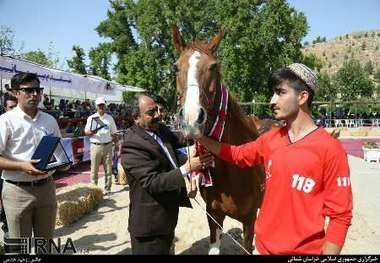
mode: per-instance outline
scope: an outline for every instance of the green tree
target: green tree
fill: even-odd
[[[309,67],[310,68],[314,70],[319,72],[323,66],[323,62],[322,61],[317,55],[313,54],[308,54],[310,55],[304,55],[302,59],[302,63]]]
[[[52,62],[50,61],[45,53],[39,49],[35,51],[30,51],[26,53],[25,53],[21,56],[26,60],[37,63],[43,65],[47,66],[51,66]]]
[[[14,46],[14,34],[11,28],[5,25],[1,25],[0,30],[0,55],[13,55],[15,51]]]
[[[251,101],[255,95],[262,94],[269,97],[271,91],[266,88],[269,74],[276,68],[302,59],[301,46],[301,40],[306,34],[308,28],[305,16],[295,10],[284,0],[262,0],[258,1],[246,0],[237,1],[221,0],[178,1],[164,0],[127,0],[123,1],[111,0],[111,8],[107,14],[107,19],[101,22],[97,28],[98,33],[103,37],[111,38],[111,49],[116,55],[118,61],[115,68],[116,72],[116,80],[121,83],[142,87],[157,93],[167,99],[169,104],[172,105],[175,93],[175,74],[171,71],[172,65],[178,56],[172,45],[171,24],[178,24],[186,41],[209,39],[223,28],[227,33],[218,50],[218,56],[222,66],[222,75],[231,92],[242,101]]]
[[[339,69],[336,75],[336,84],[338,89],[341,94],[343,101],[348,100],[353,100],[359,97],[357,96],[364,97],[371,97],[373,93],[374,89],[374,83],[370,79],[368,74],[360,64],[358,60],[352,59],[347,62],[344,62],[343,66]]]
[[[111,78],[109,71],[111,60],[112,51],[111,53],[111,47],[109,43],[101,43],[95,48],[91,48],[89,52],[90,64],[90,68],[91,74],[98,76],[99,76],[105,79],[110,80]]]
[[[370,60],[365,64],[364,69],[367,73],[371,75],[372,73],[373,75],[374,68],[373,64],[371,60]]]
[[[74,52],[73,58],[71,60],[67,60],[67,63],[72,72],[78,73],[81,74],[87,74],[86,66],[85,65],[84,61],[85,57],[85,53],[83,49],[80,46],[74,45],[72,49]]]
[[[380,81],[380,69],[378,69],[374,75],[374,77],[379,83]]]
[[[337,95],[337,90],[333,83],[333,79],[327,74],[322,72],[319,76],[319,87],[316,92],[314,100],[317,101],[330,101],[335,99]]]
[[[57,68],[58,66],[59,59],[57,55],[54,50],[54,46],[52,42],[50,42],[49,45],[47,53],[44,52],[40,49],[35,50],[24,53],[21,56],[23,59],[37,63],[48,67]]]
[[[322,37],[318,36],[315,40],[312,41],[313,44],[324,42],[326,42],[326,37]]]

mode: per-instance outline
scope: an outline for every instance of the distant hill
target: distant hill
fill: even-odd
[[[306,54],[315,54],[318,58],[322,60],[323,64],[321,71],[330,74],[328,75],[335,74],[343,64],[344,62],[353,58],[359,60],[364,67],[368,61],[371,61],[375,72],[380,69],[380,29],[366,32],[357,32],[339,36],[328,41],[305,45],[302,50]]]

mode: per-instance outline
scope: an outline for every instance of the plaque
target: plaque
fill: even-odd
[[[103,122],[101,121],[99,117],[93,117],[91,121],[91,125],[90,128],[91,132],[96,133],[98,130],[103,129],[101,128],[108,126]]]
[[[49,171],[64,166],[70,165],[71,163],[67,154],[64,149],[59,137],[49,136],[44,136],[41,140],[34,153],[32,157],[33,160],[40,159],[40,161],[34,164],[35,168],[44,171]]]

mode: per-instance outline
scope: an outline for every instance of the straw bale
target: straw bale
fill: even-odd
[[[69,225],[79,219],[83,216],[91,211],[98,205],[103,201],[103,193],[102,189],[96,186],[89,184],[75,184],[77,185],[70,186],[63,189],[57,194],[57,203],[58,207],[57,212],[56,224],[65,226]]]
[[[127,185],[128,183],[128,179],[126,171],[125,171],[120,162],[118,162],[118,167],[117,165],[118,171],[118,181],[120,185]]]
[[[351,136],[367,136],[369,128],[367,127],[360,127],[358,128],[353,128],[350,132]]]
[[[375,127],[371,128],[368,132],[367,136],[380,136],[380,127]]]

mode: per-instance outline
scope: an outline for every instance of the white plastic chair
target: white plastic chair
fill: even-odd
[[[334,121],[335,127],[343,127],[343,125],[342,120],[338,119],[335,119]]]
[[[357,127],[356,122],[355,124],[355,120],[351,119],[350,121],[349,119],[349,127]]]

